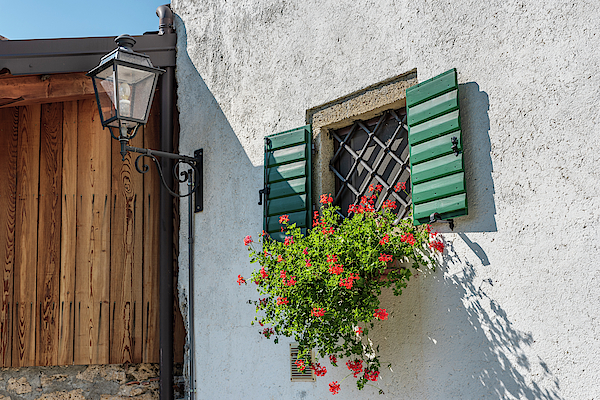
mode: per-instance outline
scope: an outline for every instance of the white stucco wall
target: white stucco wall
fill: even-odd
[[[345,367],[333,368],[315,383],[289,383],[288,344],[273,345],[249,325],[255,311],[246,301],[257,297],[252,287],[237,287],[237,274],[248,275],[253,268],[241,240],[248,234],[256,235],[262,228],[262,209],[257,203],[263,176],[262,138],[266,135],[304,125],[306,110],[414,68],[420,82],[454,67],[458,69],[470,215],[456,220],[455,233],[446,234],[445,264],[433,273],[416,277],[401,297],[386,296],[384,300],[392,312],[382,329],[382,366],[392,362],[393,372],[385,369],[378,384],[387,393],[381,397],[370,387],[358,393],[351,379],[344,381],[338,399],[597,399],[600,395],[600,327],[598,306],[600,298],[600,145],[598,128],[600,105],[600,4],[596,1],[434,0],[337,0],[271,1],[173,0],[178,38],[177,73],[182,153],[204,148],[204,212],[195,215],[195,325],[198,399],[329,399],[328,383],[346,376]],[[181,262],[182,302],[186,303],[187,250],[182,245]],[[185,212],[182,218],[182,244],[187,243]]]

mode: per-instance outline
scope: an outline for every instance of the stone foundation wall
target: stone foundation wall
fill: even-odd
[[[153,400],[159,398],[159,364],[123,364],[121,365],[65,366],[45,367],[3,368],[0,371],[0,400],[121,400],[126,399]],[[176,393],[175,398],[181,397]]]

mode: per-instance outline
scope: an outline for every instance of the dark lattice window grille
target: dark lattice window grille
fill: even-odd
[[[395,201],[397,205],[396,211],[399,218],[404,218],[409,215],[412,202],[411,195],[408,136],[405,108],[395,110],[388,110],[378,117],[364,121],[355,121],[353,125],[345,128],[330,131],[334,139],[334,155],[330,163],[330,167],[336,178],[334,204],[340,206],[342,215],[347,216],[348,208],[351,204],[359,204],[362,196],[369,195],[369,186],[381,185],[383,189],[375,205],[376,210],[380,209],[384,202],[389,199]],[[395,184],[405,182],[406,190],[394,191]]]

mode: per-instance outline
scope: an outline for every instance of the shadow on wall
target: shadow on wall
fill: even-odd
[[[489,135],[490,123],[488,114],[489,108],[489,98],[486,92],[480,91],[479,84],[472,82],[459,85],[460,118],[463,134],[465,165],[465,171],[467,186],[467,193],[469,205],[469,215],[456,220],[457,226],[456,231],[467,232],[497,232],[495,217],[496,212],[494,198],[494,186],[492,176],[491,143]]]
[[[396,299],[388,292],[382,300],[382,306],[393,304],[390,308],[390,324],[384,328],[381,353],[391,358],[382,357],[384,391],[387,398],[402,399],[410,393],[414,398],[426,398],[431,400],[462,399],[502,400],[506,399],[561,400],[559,381],[540,357],[533,355],[534,337],[529,333],[522,332],[514,328],[506,312],[486,291],[490,292],[495,283],[491,278],[483,279],[476,276],[476,269],[468,260],[460,259],[454,252],[452,244],[448,244],[446,262],[430,275],[413,277],[402,295]],[[388,363],[392,364],[392,374],[385,370]],[[455,270],[460,265],[462,269]]]

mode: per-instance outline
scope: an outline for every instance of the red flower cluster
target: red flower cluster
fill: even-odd
[[[240,275],[238,275],[238,277],[237,281],[238,285],[245,284],[246,284],[246,282],[244,278]]]
[[[445,246],[443,242],[439,241],[434,241],[429,244],[430,248],[443,252]]]
[[[416,239],[415,239],[413,234],[411,233],[407,233],[401,236],[401,242],[404,242],[410,244],[411,246],[415,244],[416,243]]]
[[[294,238],[290,236],[286,236],[284,240],[284,245],[286,246],[290,245],[294,243],[293,239]]]
[[[389,242],[389,236],[387,233],[385,236],[380,239],[379,244],[382,245],[383,245]]]
[[[328,227],[324,227],[322,230],[322,232],[324,235],[327,234],[333,234],[334,232],[334,228],[332,227],[326,228]]]
[[[335,366],[338,366],[336,365],[337,363],[337,359],[335,355],[329,355],[330,363]]]
[[[275,333],[273,329],[274,328],[264,328],[262,332],[262,333],[267,339],[271,338],[269,337]]]
[[[305,260],[306,264],[305,266],[307,267],[307,268],[312,266],[311,262],[310,262],[311,260],[309,259],[307,259]]]
[[[319,221],[319,213],[318,211],[314,211],[313,218],[313,227],[319,226],[324,224],[323,223],[322,221]]]
[[[303,251],[304,256],[305,255],[308,255],[308,248],[305,248]]]
[[[279,222],[280,224],[287,223],[289,223],[289,215],[282,215],[281,217],[280,215]]]
[[[355,378],[361,373],[363,368],[362,364],[362,360],[358,360],[354,361],[347,361],[346,364],[349,369],[353,374]]]
[[[322,194],[320,197],[320,202],[323,204],[329,204],[333,202],[333,199],[330,194]]]
[[[354,281],[359,279],[359,276],[356,274],[350,273],[350,276],[346,278],[341,278],[339,284],[339,286],[344,287],[348,288],[346,289],[351,289],[353,285]]]
[[[311,315],[316,317],[320,317],[324,316],[325,312],[326,311],[322,308],[318,308],[314,307],[311,311]]]
[[[324,376],[327,372],[327,371],[326,367],[323,366],[322,368],[319,363],[309,366],[314,371],[317,376]]]
[[[298,371],[303,372],[305,370],[306,366],[303,360],[296,360],[295,363],[297,367]]]
[[[277,305],[285,305],[289,304],[289,300],[288,302],[287,297],[278,297],[277,300]]]
[[[339,264],[334,264],[329,267],[328,272],[334,275],[339,275],[344,272],[343,268],[343,265]]]
[[[286,278],[286,272],[287,271],[284,270],[280,271],[280,277],[284,282]]]
[[[327,255],[327,262],[330,263],[336,263],[338,261],[337,256],[338,255]]]
[[[277,262],[283,262],[283,257],[280,255],[278,255],[277,260]]]
[[[392,255],[384,254],[385,253],[380,253],[380,255],[378,259],[380,261],[387,262],[392,261],[393,258]]]
[[[390,210],[396,209],[396,202],[391,200],[386,200],[382,206],[382,208],[387,208],[392,209]]]
[[[267,298],[260,298],[259,301],[260,307],[266,306],[267,304]]]
[[[379,319],[381,320],[385,320],[388,318],[388,314],[385,309],[376,309],[374,313],[374,317]]]
[[[288,286],[292,286],[296,284],[298,282],[295,280],[295,276],[290,277],[287,281],[283,280],[284,285]]]
[[[398,191],[407,189],[406,188],[406,183],[404,182],[399,182],[395,185],[394,190],[394,191],[398,192]]]
[[[369,191],[371,192],[375,191],[376,192],[381,192],[383,188],[384,187],[380,184],[377,184],[374,189],[373,185],[370,185],[369,187]]]
[[[329,383],[329,391],[334,395],[338,393],[340,389],[340,386],[337,381],[336,381]]]
[[[250,235],[247,235],[244,239],[244,245],[247,246],[251,243],[253,242],[253,241]]]
[[[260,270],[260,274],[263,279],[266,279],[268,276],[268,274],[265,269],[263,265]]]
[[[363,333],[363,329],[360,327],[356,327],[355,332],[359,335],[361,335]]]
[[[365,372],[364,376],[367,380],[372,381],[376,381],[378,377],[379,373],[379,371],[373,371],[365,370]]]

